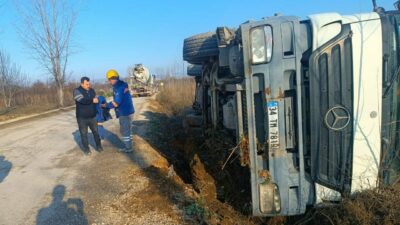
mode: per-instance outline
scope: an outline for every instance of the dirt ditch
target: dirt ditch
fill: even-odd
[[[235,159],[229,162],[222,171],[222,166],[230,153],[229,150],[233,142],[222,139],[214,138],[211,142],[206,142],[204,138],[194,133],[188,135],[182,125],[183,116],[168,116],[163,112],[162,108],[157,101],[153,101],[147,114],[149,118],[151,128],[148,142],[153,143],[160,154],[164,156],[172,166],[175,172],[182,180],[186,185],[190,185],[196,192],[197,196],[194,202],[186,206],[185,213],[199,224],[260,224],[264,222],[262,219],[250,217],[250,206],[249,186],[248,182],[249,176],[247,169],[240,166],[240,160]]]

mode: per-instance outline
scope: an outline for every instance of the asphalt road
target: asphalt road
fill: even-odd
[[[73,191],[88,182],[87,173],[96,179],[96,170],[89,172],[91,168],[97,168],[93,164],[106,164],[113,167],[112,172],[125,165],[132,165],[132,160],[125,159],[111,144],[105,144],[105,152],[95,152],[89,156],[84,156],[77,144],[80,140],[74,111],[72,110],[43,118],[33,119],[0,128],[0,225],[29,224],[90,224],[83,211],[87,212],[92,209],[82,209],[85,196],[93,195],[93,199],[100,199],[102,194],[101,187],[98,195],[94,196],[90,188],[81,188],[81,191]],[[134,100],[135,107],[137,112],[141,111],[146,98],[139,98]],[[116,119],[106,124],[106,128],[117,131],[118,123]],[[102,190],[107,194],[115,187]],[[112,186],[114,184],[101,184],[97,186],[107,185]],[[106,161],[113,157],[113,161]],[[97,165],[101,169],[105,166]],[[62,215],[58,215],[60,211],[63,211]],[[110,177],[114,176],[111,171]]]

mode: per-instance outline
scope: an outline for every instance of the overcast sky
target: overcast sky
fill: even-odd
[[[73,78],[77,78],[82,75],[86,75],[96,79],[104,78],[106,71],[110,68],[114,68],[126,75],[127,67],[136,63],[143,63],[155,72],[158,67],[166,67],[172,64],[182,64],[182,46],[184,38],[195,34],[212,30],[219,26],[237,27],[242,23],[248,20],[255,20],[278,13],[285,15],[294,15],[303,18],[311,14],[326,12],[338,12],[344,14],[367,12],[372,11],[372,1],[364,0],[338,0],[332,1],[300,0],[296,1],[290,0],[248,0],[244,1],[226,0],[161,0],[157,1],[147,0],[138,1],[134,0],[84,0],[84,4],[80,6],[80,13],[74,35],[74,41],[79,47],[78,53],[72,56],[68,68],[73,74]],[[32,80],[40,79],[45,80],[48,76],[42,68],[32,59],[16,33],[15,21],[19,18],[12,0],[3,0],[4,4],[0,8],[0,47],[9,53],[13,61],[20,65],[23,70],[29,74]],[[393,0],[377,0],[378,4],[388,9],[393,9]]]

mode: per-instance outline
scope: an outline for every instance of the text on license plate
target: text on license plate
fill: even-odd
[[[279,150],[279,125],[278,123],[279,119],[278,102],[276,101],[272,101],[267,103],[268,113],[269,143],[269,150],[272,152]]]

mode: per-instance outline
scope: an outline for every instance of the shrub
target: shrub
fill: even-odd
[[[179,78],[181,79],[174,78],[170,78],[162,81],[164,85],[160,87],[160,91],[157,96],[156,99],[161,105],[166,113],[169,114],[177,115],[183,112],[184,109],[189,107],[193,104],[195,92],[195,83],[194,79],[190,78]]]

